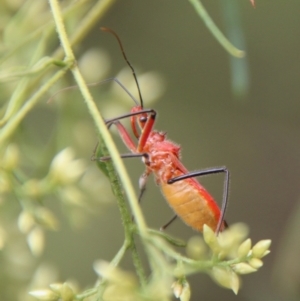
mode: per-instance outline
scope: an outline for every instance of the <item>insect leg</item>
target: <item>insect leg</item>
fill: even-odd
[[[215,174],[221,173],[225,173],[224,185],[223,196],[222,202],[221,213],[216,230],[216,233],[219,233],[221,227],[223,222],[224,222],[225,226],[227,226],[226,222],[224,220],[225,213],[227,208],[228,199],[229,183],[229,170],[225,167],[216,167],[218,168],[213,168],[202,170],[187,173],[183,175],[168,180],[168,184],[172,184],[178,181],[183,180],[189,178],[200,176]]]
[[[117,126],[119,134],[128,148],[132,151],[142,152],[143,149],[152,130],[155,122],[156,116],[156,111],[152,109],[144,109],[142,110],[141,110],[122,115],[108,120],[107,119],[105,123],[109,128],[113,123]],[[139,121],[142,127],[142,132],[139,138],[138,144],[137,148],[133,150],[132,147],[133,142],[124,126],[118,121],[125,118],[126,118],[135,116],[145,114],[145,113],[150,115],[148,117],[144,116],[145,117],[142,116]]]
[[[152,109],[143,109],[143,110],[132,112],[122,115],[119,116],[114,118],[109,119],[105,121],[106,125],[113,123],[116,121],[130,117],[139,115],[147,113],[151,113],[155,115],[156,115],[156,111]]]
[[[146,183],[149,175],[152,172],[146,171],[141,176],[139,180],[139,184],[140,192],[138,197],[138,201],[140,204],[141,200],[141,199],[146,189]],[[141,157],[145,158],[143,160],[146,165],[148,161],[149,163],[149,157],[148,153],[127,153],[125,154],[121,154],[120,157],[124,159],[125,158],[134,158]],[[95,154],[96,149],[98,145],[98,142],[91,158],[92,161],[99,161],[104,162],[110,160],[111,160],[111,157],[110,156],[102,157],[96,157]]]
[[[124,159],[125,158],[133,158],[142,157],[147,158],[149,157],[147,153],[128,153],[124,154],[120,154],[120,157]],[[106,156],[106,157],[93,158],[92,161],[100,161],[104,162],[112,159],[111,158],[110,156]]]
[[[174,216],[170,219],[172,220],[169,220],[166,224],[161,227],[160,228],[161,231],[164,231],[177,217],[177,215]]]

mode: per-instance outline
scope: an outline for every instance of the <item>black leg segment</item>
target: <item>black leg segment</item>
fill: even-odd
[[[166,224],[161,227],[160,228],[161,231],[164,231],[177,217],[177,215],[176,215],[174,216],[173,216],[171,220],[166,223]]]

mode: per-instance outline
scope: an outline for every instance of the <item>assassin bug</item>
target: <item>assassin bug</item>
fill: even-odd
[[[137,104],[132,108],[130,113],[107,120],[105,124],[109,127],[115,125],[119,134],[125,145],[132,153],[120,155],[122,158],[137,157],[141,157],[146,167],[145,171],[140,178],[139,183],[140,189],[139,202],[143,194],[148,176],[153,172],[156,182],[159,186],[165,198],[176,214],[163,228],[165,228],[178,216],[189,226],[198,231],[202,231],[205,223],[217,233],[224,230],[227,226],[224,217],[228,200],[229,172],[226,167],[219,167],[189,172],[180,161],[180,147],[166,138],[166,133],[154,130],[154,126],[157,113],[152,109],[144,109],[141,92],[135,71],[126,56],[121,42],[119,36],[112,30],[105,27],[100,29],[114,35],[118,42],[124,58],[131,70],[136,83],[140,101],[139,104],[133,96],[132,98]],[[218,173],[224,173],[225,175],[222,208],[220,209],[212,197],[205,189],[194,177],[209,175]],[[129,133],[120,121],[126,118],[130,118],[132,132],[138,142],[134,142]],[[108,157],[103,157],[98,159],[103,161],[111,159]]]

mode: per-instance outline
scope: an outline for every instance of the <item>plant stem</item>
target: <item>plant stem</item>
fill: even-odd
[[[142,236],[147,236],[147,228],[133,188],[130,180],[128,176],[124,165],[120,157],[119,153],[103,120],[80,72],[76,64],[71,70],[85,101],[89,111],[104,142],[107,148],[118,173],[123,184],[124,189],[129,201],[140,232]],[[55,21],[58,34],[68,59],[75,60],[75,58],[69,42],[67,36],[61,15],[61,12],[57,0],[49,0],[49,1]]]
[[[146,284],[146,278],[144,269],[137,251],[136,246],[134,239],[135,229],[130,213],[127,207],[122,188],[119,181],[118,176],[115,170],[111,161],[106,161],[106,169],[108,177],[109,177],[113,192],[116,197],[121,215],[121,217],[125,232],[125,239],[124,243],[122,247],[116,256],[111,263],[114,264],[115,260],[118,263],[120,259],[124,254],[127,249],[131,249],[133,263],[142,286]],[[102,156],[107,156],[108,152],[106,147],[103,141],[100,136],[99,147],[101,152],[96,152]]]
[[[70,38],[70,43],[72,46],[78,44],[86,35],[91,29],[99,20],[116,0],[101,0],[96,3],[85,16],[82,20],[78,25],[78,30],[75,30],[73,35]]]
[[[69,68],[69,66],[67,66],[59,71],[42,86],[33,96],[28,99],[26,103],[22,106],[18,112],[10,118],[6,124],[2,129],[0,133],[0,145],[4,145],[3,144],[14,132],[17,127],[29,111],[34,108],[34,107],[39,100],[49,89],[49,88],[61,78],[65,75]]]
[[[214,36],[218,41],[227,51],[230,54],[236,57],[241,58],[245,56],[245,52],[241,50],[240,50],[230,43],[230,42],[223,34],[215,24],[205,9],[200,0],[189,0],[194,7],[199,16],[201,17],[207,27]]]
[[[104,121],[100,114],[83,78],[78,68],[75,64],[71,70],[85,101],[89,111],[104,142],[108,150],[114,165],[122,182],[124,190],[127,196],[143,241],[148,236],[146,224],[145,222],[130,180],[128,176],[124,165],[121,159],[118,151],[112,139]],[[125,237],[126,241],[133,251],[134,256],[133,259],[142,283],[146,282],[143,270],[134,245],[133,236],[133,232],[130,228],[132,223],[127,209],[125,203],[122,199],[122,192],[118,184],[118,180],[113,171],[109,173],[112,178],[112,186],[117,196],[120,211],[121,211],[122,218],[125,228]],[[75,60],[73,52],[65,30],[58,2],[57,0],[49,0],[59,37],[63,48],[67,56],[67,60]]]

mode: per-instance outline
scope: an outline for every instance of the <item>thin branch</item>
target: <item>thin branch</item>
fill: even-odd
[[[245,56],[245,52],[237,48],[233,45],[231,43],[223,34],[215,24],[205,9],[200,0],[189,0],[194,7],[199,16],[201,17],[207,27],[221,45],[232,55],[236,57],[241,58]]]

